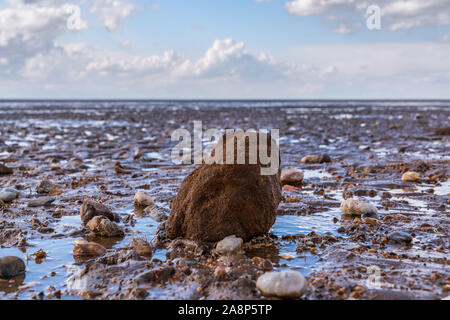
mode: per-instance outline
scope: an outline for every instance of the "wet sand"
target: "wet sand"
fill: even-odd
[[[267,270],[297,269],[308,278],[308,289],[301,299],[440,299],[449,295],[450,284],[449,251],[450,182],[448,176],[450,161],[450,137],[444,128],[450,127],[450,106],[424,104],[362,106],[357,103],[335,107],[297,106],[294,102],[278,107],[240,107],[238,102],[228,103],[161,103],[150,106],[139,103],[83,103],[62,105],[41,103],[15,105],[4,103],[0,106],[0,162],[13,170],[13,174],[0,175],[0,188],[13,187],[20,191],[20,198],[0,207],[0,256],[14,255],[26,259],[27,271],[24,276],[10,280],[0,280],[0,297],[6,299],[264,299],[254,285],[257,277]],[[276,222],[268,236],[259,237],[244,245],[245,254],[225,259],[214,256],[213,245],[165,239],[163,225],[170,212],[170,201],[175,196],[182,181],[193,169],[194,165],[175,166],[170,160],[172,130],[183,127],[193,132],[193,120],[203,120],[203,128],[280,129],[281,168],[295,168],[304,171],[305,179],[299,189],[284,190]],[[112,239],[92,238],[82,226],[79,213],[83,198],[92,198],[105,204],[120,216],[126,236]],[[352,196],[371,202],[379,209],[378,223],[373,225],[357,219],[344,217],[339,206],[343,198]],[[73,241],[79,237],[100,243],[107,248],[107,253],[101,257],[81,260],[72,255]],[[59,189],[51,206],[30,208],[27,203],[39,196],[35,189],[44,178],[53,182]],[[150,211],[137,210],[133,205],[134,193],[139,190],[148,191],[156,201],[156,207]],[[139,257],[130,245],[134,237],[146,238],[154,248],[153,258]],[[413,242],[409,245],[390,243],[385,237],[393,231],[403,231],[413,236]],[[299,161],[305,154],[328,154],[333,162],[322,164],[304,164]],[[408,170],[420,172],[422,179],[417,183],[402,182],[402,173]],[[41,249],[47,254],[44,259],[36,259],[31,255]],[[219,265],[226,267],[226,274],[218,277],[214,272]],[[118,160],[127,173],[118,173],[115,169]],[[143,155],[135,159],[136,148]]]

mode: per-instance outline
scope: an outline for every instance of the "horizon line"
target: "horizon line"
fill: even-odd
[[[234,101],[239,102],[244,101],[255,102],[288,101],[332,101],[330,102],[339,101],[406,101],[404,102],[411,101],[450,101],[450,98],[417,98],[419,99],[411,98],[377,98],[375,99],[371,98],[367,99],[349,98],[328,98],[324,99],[312,98],[278,98],[270,98],[266,99],[262,98],[232,98],[228,99],[224,98],[219,98],[215,99],[211,98],[116,98],[118,99],[110,98],[4,98],[6,99],[0,98],[0,102],[41,102],[56,101],[54,102],[75,101],[101,101],[105,102],[120,101],[126,102],[143,101],[141,102],[150,101],[178,101],[182,102],[201,101],[209,102],[228,101]]]

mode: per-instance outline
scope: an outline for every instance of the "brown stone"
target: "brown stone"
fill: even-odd
[[[101,245],[97,243],[91,242],[87,243],[79,243],[74,246],[73,253],[74,256],[96,256],[101,255],[106,252],[106,249]]]
[[[93,217],[98,216],[103,216],[109,219],[109,220],[118,222],[119,220],[118,216],[112,212],[109,208],[102,204],[98,203],[91,199],[85,199],[81,207],[80,212],[81,219],[84,225],[86,225]]]
[[[153,251],[150,245],[145,239],[141,238],[133,238],[132,243],[132,245],[137,254],[143,256],[151,257],[153,252]]]
[[[25,272],[25,264],[23,260],[17,257],[13,256],[8,256],[0,258],[0,278],[9,278],[14,277],[21,274]]]
[[[94,234],[98,236],[105,237],[119,237],[124,235],[122,228],[114,223],[104,216],[96,216],[90,220],[85,226]]]
[[[6,165],[0,164],[0,175],[8,175],[13,174],[13,169],[5,166]]]
[[[271,175],[261,175],[261,163],[258,156],[257,164],[249,164],[249,151],[248,144],[246,144],[246,164],[203,164],[192,172],[183,182],[177,195],[174,199],[170,216],[166,224],[166,234],[171,240],[178,237],[211,242],[218,241],[230,235],[234,235],[248,241],[253,237],[267,233],[275,221],[277,208],[281,198],[280,168],[278,163],[278,173]],[[223,159],[227,156],[224,142]],[[264,135],[270,143],[270,136]],[[218,147],[211,154],[213,158]],[[271,155],[271,148],[269,143],[268,150]],[[226,142],[225,135],[222,139]],[[277,146],[275,152],[279,152]]]
[[[39,184],[36,189],[36,192],[39,194],[49,194],[52,189],[57,189],[59,188],[57,185],[46,179],[43,179]]]

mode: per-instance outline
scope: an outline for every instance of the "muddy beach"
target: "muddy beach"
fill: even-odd
[[[443,299],[450,295],[450,268],[448,262],[450,247],[450,181],[448,177],[450,166],[450,108],[448,102],[205,102],[0,102],[0,187],[6,197],[0,203],[0,257],[14,256],[24,260],[26,271],[11,277],[0,277],[0,299],[266,299],[257,286],[258,277],[269,271],[297,270],[306,278],[306,287],[299,299]],[[252,238],[231,254],[218,254],[214,244],[180,239],[171,240],[166,236],[165,225],[171,210],[171,203],[184,180],[197,165],[174,165],[170,157],[172,148],[171,133],[178,128],[193,130],[193,120],[202,120],[204,128],[280,129],[281,170],[295,168],[303,173],[301,182],[288,181],[284,184],[275,222],[268,234]],[[80,210],[86,198],[105,206],[117,219],[112,228],[120,228],[110,236],[93,236],[92,230],[102,226],[90,226],[82,221]],[[369,203],[377,209],[359,216],[343,214],[342,201],[353,198]],[[100,245],[96,256],[74,254],[74,247],[81,248],[87,243]],[[152,200],[145,206],[134,205],[135,193],[143,190]],[[318,155],[317,160],[312,157],[302,161],[306,155]]]

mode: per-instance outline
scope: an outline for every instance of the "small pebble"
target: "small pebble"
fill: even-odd
[[[327,163],[331,162],[331,160],[330,156],[326,154],[321,154],[323,155],[308,155],[302,158],[300,162],[303,163],[307,164],[320,163]]]
[[[220,265],[215,268],[214,275],[219,278],[220,278],[224,277],[227,273],[225,266],[221,265]]]
[[[297,184],[302,182],[304,177],[304,173],[301,171],[294,168],[290,168],[292,169],[282,170],[281,175],[281,183],[284,184]]]
[[[373,212],[369,212],[362,214],[361,218],[362,217],[363,219],[368,218],[376,218],[378,216],[377,213]]]
[[[35,207],[48,206],[52,204],[55,200],[55,198],[51,197],[42,197],[32,200],[28,203],[28,207]]]
[[[87,224],[86,227],[94,234],[98,236],[106,237],[110,237],[123,236],[124,234],[122,228],[113,222],[112,222],[107,218],[103,216],[96,216],[90,220]]]
[[[0,200],[1,200],[6,203],[9,202],[10,202],[19,197],[19,192],[16,190],[12,188],[4,188],[0,193]]]
[[[216,252],[222,255],[224,255],[236,253],[240,251],[243,244],[243,239],[239,238],[234,235],[225,238],[217,243],[216,248]]]
[[[138,206],[144,206],[142,207],[150,206],[154,204],[154,201],[152,197],[147,193],[143,191],[140,191],[136,193],[134,197],[134,204]]]
[[[364,201],[353,199],[348,199],[343,201],[342,200],[341,206],[340,206],[344,214],[349,215],[355,215],[372,214],[372,213],[376,214],[378,211],[376,207],[370,203]]]
[[[0,164],[0,175],[8,175],[13,174],[13,169],[5,166],[6,165]]]
[[[407,171],[409,172],[405,172],[402,176],[402,180],[405,182],[416,182],[420,181],[420,174],[416,172],[412,171]]]
[[[25,264],[23,260],[17,257],[13,256],[8,256],[0,258],[0,279],[5,279],[17,276],[25,272],[26,269]]]
[[[412,236],[409,234],[404,232],[398,231],[394,231],[396,232],[393,232],[388,235],[388,239],[393,242],[398,243],[404,243],[408,244],[411,243],[412,239]]]
[[[152,248],[149,243],[145,239],[141,238],[134,238],[132,241],[132,243],[133,247],[137,254],[142,256],[151,257],[153,252]]]
[[[58,186],[50,181],[46,179],[42,179],[36,189],[36,192],[39,194],[49,194],[50,191],[54,189],[59,189],[59,186]]]
[[[74,256],[96,256],[101,255],[106,252],[106,248],[101,245],[93,242],[89,242],[87,243],[79,243],[74,246],[73,253]]]
[[[82,204],[80,210],[80,214],[83,224],[87,224],[93,217],[98,216],[103,216],[109,219],[109,220],[118,222],[120,220],[118,216],[112,212],[109,208],[102,204],[98,203],[91,199],[85,199]]]
[[[307,285],[306,279],[304,277],[300,272],[291,270],[284,270],[286,271],[274,272],[268,272],[259,277],[256,284],[257,288],[261,291],[264,296],[269,297],[274,296],[282,298],[296,298],[301,296],[305,292]]]
[[[302,158],[300,162],[303,163],[307,164],[314,163],[318,163],[320,159],[320,156],[316,155],[307,155]]]

